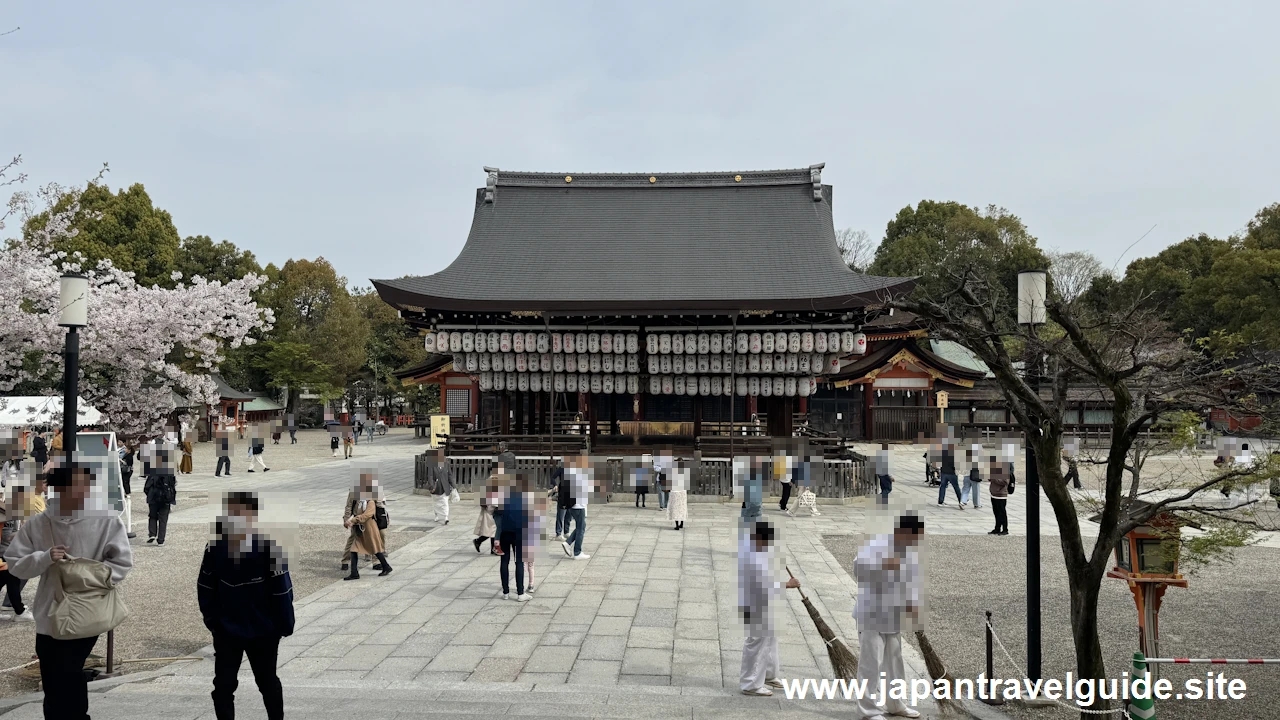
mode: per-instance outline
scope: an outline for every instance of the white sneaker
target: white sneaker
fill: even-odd
[[[34,618],[31,611],[28,609],[22,613],[13,615],[14,622],[26,623],[29,622],[34,622]]]
[[[763,696],[765,697],[772,696],[772,691],[766,687],[754,688],[756,689],[741,690],[742,694],[750,696]]]
[[[563,535],[558,535],[553,538],[554,543],[555,542],[564,542],[565,539]]]
[[[905,708],[899,711],[890,713],[890,715],[909,718],[920,718],[921,716],[920,712],[909,708]]]
[[[532,599],[532,595],[526,593],[519,595],[515,598],[518,602],[526,602]]]
[[[794,513],[791,509],[787,509],[785,512],[786,515],[790,517],[795,517]]]
[[[507,593],[502,593],[502,598],[505,600],[510,600],[511,596]]]
[[[561,546],[566,555],[573,558],[573,547],[569,543],[565,541],[561,541]]]
[[[573,557],[576,560],[589,560],[591,556],[586,553],[581,553]]]

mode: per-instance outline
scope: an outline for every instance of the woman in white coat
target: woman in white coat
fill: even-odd
[[[667,507],[668,520],[674,522],[674,529],[682,531],[687,515],[687,492],[690,485],[691,471],[682,458],[677,460],[673,467],[669,470],[670,476],[670,489]]]

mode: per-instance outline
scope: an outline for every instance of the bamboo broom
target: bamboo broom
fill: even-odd
[[[950,686],[955,687],[955,679],[945,668],[944,663],[927,638],[922,630],[917,630],[915,634],[929,674],[935,682],[939,679],[944,679]],[[937,704],[944,715],[955,713],[961,715],[967,715],[962,706],[957,700],[945,699],[937,699]]]
[[[857,658],[831,628],[802,590],[798,590],[804,604],[820,635],[824,641],[835,677],[852,680],[857,678]],[[788,567],[788,575],[794,579]]]

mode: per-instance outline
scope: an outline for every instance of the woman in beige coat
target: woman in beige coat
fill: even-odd
[[[352,580],[359,579],[358,562],[360,554],[376,556],[381,565],[380,576],[384,576],[393,571],[386,557],[384,544],[376,520],[376,512],[380,497],[380,489],[372,473],[362,472],[357,485],[353,490],[352,499],[346,508],[344,514],[344,527],[348,528],[352,538],[350,557],[350,574],[343,580]]]
[[[481,552],[481,545],[485,539],[490,540],[490,554],[497,554],[496,549],[497,537],[496,524],[493,515],[496,503],[493,499],[497,496],[498,475],[495,470],[490,476],[488,485],[479,497],[479,514],[474,529],[474,533],[477,537],[472,541],[477,553]]]

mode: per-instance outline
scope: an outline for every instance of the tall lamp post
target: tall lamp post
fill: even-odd
[[[60,277],[59,309],[59,325],[67,328],[65,343],[63,425],[63,446],[66,464],[73,459],[76,446],[78,407],[79,343],[78,329],[87,325],[89,281],[86,276],[76,273],[66,273]]]
[[[1031,433],[1039,434],[1037,426],[1029,428],[1025,450],[1027,517],[1026,523],[1027,545],[1027,677],[1034,681],[1042,678],[1041,645],[1041,573],[1039,499],[1040,493],[1037,463]],[[1028,335],[1034,334],[1036,327],[1045,323],[1047,316],[1045,301],[1047,286],[1047,272],[1043,270],[1029,270],[1018,273],[1018,323],[1027,329]],[[1039,350],[1029,357],[1024,371],[1032,391],[1039,394]]]

